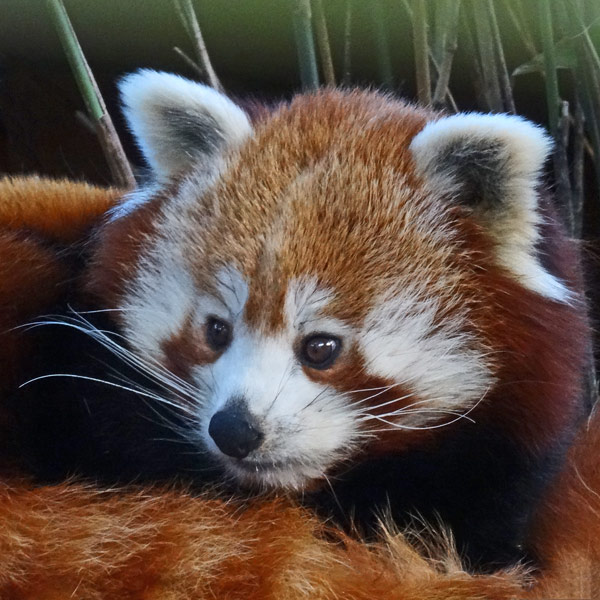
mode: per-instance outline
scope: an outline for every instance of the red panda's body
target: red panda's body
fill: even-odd
[[[580,383],[588,332],[575,251],[539,194],[538,176],[549,147],[540,130],[515,117],[476,115],[441,116],[374,93],[327,91],[298,97],[251,126],[241,110],[213,91],[169,75],[145,72],[125,80],[123,90],[130,124],[156,174],[157,182],[126,200],[101,230],[87,287],[113,315],[130,351],[128,362],[149,373],[148,378],[174,408],[175,434],[220,469],[235,486],[302,490],[307,503],[341,521],[368,528],[388,509],[399,524],[414,516],[441,520],[453,529],[460,548],[478,567],[510,562],[524,555],[530,516],[546,484],[559,467],[582,413]]]
[[[436,561],[430,562],[418,555],[401,536],[389,536],[377,545],[362,544],[329,529],[305,511],[277,502],[254,501],[245,512],[238,504],[150,487],[118,490],[68,484],[42,488],[26,480],[2,477],[0,500],[0,599],[17,600],[66,597],[105,600],[125,597],[134,599],[247,598],[332,599],[438,600],[476,598],[593,598],[597,592],[600,472],[598,468],[598,414],[579,435],[563,474],[552,483],[537,515],[533,541],[544,566],[533,579],[514,569],[487,577],[466,575],[452,553],[435,554]],[[20,282],[15,286],[0,287],[0,302],[5,307],[20,307],[22,312],[17,316],[4,312],[3,327],[11,329],[21,322],[52,311],[57,293],[73,286],[62,302],[74,302],[77,294],[78,265],[65,259],[74,255],[63,242],[81,238],[80,223],[90,226],[115,198],[114,191],[93,189],[78,183],[29,179],[20,181],[0,180],[0,256],[5,282]],[[0,370],[3,403],[8,399],[3,390],[13,390],[28,362],[40,363],[42,352],[13,332],[2,335],[3,349],[22,369]],[[49,346],[55,353],[63,350],[65,327],[55,328]],[[44,215],[50,211],[62,219],[61,233],[48,232]],[[105,410],[113,401],[122,405],[123,398],[106,397],[95,407]],[[68,397],[59,394],[52,408],[59,413]],[[9,441],[13,429],[2,428],[2,443]],[[71,433],[64,422],[56,433],[65,438]],[[93,411],[96,396],[88,394],[85,398]],[[15,211],[15,201],[28,211]],[[8,455],[2,447],[2,460],[13,458]],[[40,268],[47,275],[41,285]],[[47,199],[36,207],[35,202],[43,196]],[[47,192],[59,192],[53,200]]]

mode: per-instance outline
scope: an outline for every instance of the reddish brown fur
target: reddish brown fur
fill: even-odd
[[[392,536],[375,545],[366,545],[328,530],[311,515],[282,501],[260,503],[245,509],[234,504],[157,489],[105,491],[70,484],[36,489],[23,479],[5,478],[0,486],[0,600],[55,600],[66,598],[93,600],[129,599],[134,600],[182,600],[192,598],[286,599],[445,600],[531,598],[593,598],[600,552],[600,470],[597,458],[600,452],[600,418],[596,415],[574,448],[562,478],[555,484],[544,509],[539,512],[537,530],[538,552],[547,565],[535,581],[524,579],[518,571],[475,577],[462,572],[453,554],[442,550],[442,563],[427,562],[402,537]],[[37,304],[31,310],[43,310],[45,302],[53,303],[52,286],[39,286],[39,265],[59,282],[67,275],[57,253],[47,249],[30,252],[26,243],[20,249],[14,245],[0,245],[0,261],[8,276],[14,264],[19,285],[1,288],[0,302],[5,306],[25,306],[35,289]],[[78,184],[62,183],[62,195],[94,219],[94,209]],[[109,205],[113,192],[97,190],[98,196]],[[16,353],[15,339],[2,339],[4,347]],[[27,231],[42,215],[23,221],[22,228]],[[31,192],[44,184],[34,179]],[[75,211],[79,223],[81,211]]]
[[[149,201],[133,213],[115,222],[111,228],[103,228],[94,258],[94,263],[102,265],[102,269],[93,269],[87,288],[94,293],[103,297],[107,306],[116,307],[126,281],[134,274],[139,256],[144,247],[148,237],[155,231],[154,217],[165,198],[159,196]]]
[[[508,600],[520,591],[518,573],[486,578],[471,578],[455,566],[444,573],[425,561],[401,538],[390,539],[389,545],[371,548],[329,531],[308,513],[279,501],[258,505],[243,511],[219,502],[157,490],[123,493],[102,493],[76,486],[61,486],[30,491],[20,485],[20,491],[3,491],[0,496],[0,521],[3,527],[0,539],[0,598],[10,600],[74,598],[97,599],[129,598],[142,600],[219,598],[252,600],[316,598],[333,599],[429,600],[482,597]],[[325,541],[326,535],[341,542]]]

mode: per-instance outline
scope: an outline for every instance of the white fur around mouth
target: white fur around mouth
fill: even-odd
[[[237,479],[244,484],[252,486],[256,485],[270,487],[300,489],[306,486],[309,481],[322,476],[322,472],[295,461],[273,461],[263,460],[244,459],[240,460],[224,460],[227,469]]]

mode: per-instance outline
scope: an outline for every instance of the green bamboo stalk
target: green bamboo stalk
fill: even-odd
[[[172,0],[177,13],[188,37],[191,39],[193,38],[193,32],[187,19],[185,13],[181,4],[176,0]],[[206,77],[206,74],[203,74],[203,77]]]
[[[453,0],[438,0],[433,4],[432,27],[432,33],[430,43],[430,48],[437,62],[441,64],[443,57],[447,34],[447,18],[448,12],[453,3]]]
[[[428,44],[428,52],[429,60],[434,70],[436,77],[439,77],[441,72],[441,67],[436,60],[432,49]],[[449,88],[447,88],[446,93],[446,98],[448,103],[450,107],[454,112],[458,112],[458,108],[455,100]],[[413,26],[414,22],[414,13],[408,1],[409,0],[402,0],[403,4],[412,26]]]
[[[460,0],[446,0],[445,5],[439,5],[444,10],[438,10],[437,19],[438,26],[442,28],[443,34],[439,31],[436,31],[436,37],[443,38],[443,46],[439,47],[440,56],[436,57],[439,65],[436,84],[432,100],[434,105],[441,105],[448,92],[449,82],[453,61],[457,46],[458,27],[461,4]]]
[[[574,237],[581,238],[583,222],[584,192],[584,155],[585,143],[584,120],[583,110],[579,99],[577,99],[574,115],[573,132],[572,136],[573,140],[573,155],[571,168],[572,178],[573,230]]]
[[[47,5],[77,84],[84,101],[89,116],[94,126],[98,138],[115,183],[121,187],[130,188],[135,187],[135,179],[115,128],[106,107],[92,72],[86,60],[65,8],[62,0],[47,0]]]
[[[334,87],[336,83],[331,50],[329,38],[322,0],[313,0],[313,6],[315,14],[315,30],[317,43],[319,50],[324,79],[326,84]]]
[[[476,0],[472,3],[474,27],[476,35],[478,56],[480,60],[482,77],[483,91],[488,104],[488,108],[494,112],[504,112],[504,104],[500,87],[500,78],[492,29],[488,3],[482,0]]]
[[[555,50],[553,35],[552,16],[551,11],[550,0],[538,0],[539,4],[539,13],[542,42],[545,76],[546,98],[550,131],[555,138],[558,132],[560,97],[558,87]]]
[[[393,88],[394,84],[389,47],[388,34],[381,0],[372,0],[373,18],[375,33],[375,37],[376,57],[379,74],[379,78],[383,85],[389,89]]]
[[[600,96],[595,96],[593,90],[597,87],[592,80],[592,76],[584,67],[578,70],[578,77],[580,80],[581,101],[586,123],[586,128],[589,133],[593,151],[593,159],[596,172],[596,177],[600,191],[600,111],[597,106],[597,100]]]
[[[565,0],[566,11],[569,18],[569,34],[573,39],[577,56],[577,62],[575,73],[578,83],[579,97],[585,118],[586,128],[589,135],[593,150],[593,160],[598,188],[600,192],[600,75],[595,65],[594,56],[590,55],[590,51],[585,37],[581,35],[583,19],[581,13],[581,6],[571,0]]]
[[[414,21],[414,14],[411,6],[409,2],[409,0],[402,0],[402,5],[403,3],[404,8],[408,15],[411,22],[412,24]]]
[[[561,109],[555,139],[555,146],[553,156],[554,170],[556,185],[556,191],[557,205],[562,217],[564,223],[572,237],[574,234],[575,227],[573,202],[569,172],[569,166],[567,154],[567,149],[570,137],[570,124],[569,105],[567,101],[561,102]]]
[[[522,6],[521,4],[522,0],[517,0],[517,5],[521,12],[518,16],[509,0],[504,0],[503,4],[510,19],[526,49],[530,57],[535,57],[538,53],[534,39],[529,30],[524,25],[528,21],[523,17],[522,10]]]
[[[175,46],[173,49],[175,53],[179,55],[188,66],[202,79],[207,75],[200,66],[186,53],[179,47]]]
[[[343,65],[343,81],[344,85],[350,85],[351,81],[352,46],[352,30],[353,8],[353,0],[346,0],[346,5],[344,25],[344,42]]]
[[[211,87],[223,93],[223,87],[212,65],[199,24],[193,5],[191,0],[174,0],[174,4],[193,45],[197,61],[197,65],[201,67],[205,74]]]
[[[589,56],[591,63],[596,70],[600,73],[600,57],[589,34],[589,27],[584,24],[583,20],[580,15],[579,12],[575,12],[575,16],[581,28],[581,34],[580,34],[583,38],[585,46]]]
[[[433,18],[433,31],[429,45],[434,58],[441,65],[443,60],[449,33],[449,29],[451,29],[449,21],[453,18],[453,13],[462,0],[439,0],[431,5],[434,7],[432,18]]]
[[[293,21],[302,87],[306,90],[315,89],[319,88],[319,81],[318,72],[312,27],[310,0],[294,0]]]
[[[472,57],[472,62],[475,74],[474,81],[474,85],[479,106],[487,110],[491,110],[491,104],[487,96],[485,88],[483,71],[475,41],[472,29],[472,20],[468,18],[467,11],[463,9],[461,16],[463,33],[462,40],[465,46],[467,56]]]
[[[499,81],[505,105],[506,111],[515,115],[516,111],[514,102],[510,80],[506,64],[502,42],[496,16],[496,13],[493,0],[488,0],[488,8],[496,58],[496,63],[498,67],[498,71]]]
[[[417,95],[420,102],[426,105],[430,105],[432,100],[431,93],[431,82],[429,62],[429,50],[427,25],[427,9],[426,0],[414,0],[413,19],[413,39],[415,59],[415,64],[417,88]]]
[[[62,0],[48,0],[47,5],[53,19],[63,47],[89,114],[93,121],[98,121],[104,114],[106,110],[90,75],[90,70],[71,24]]]

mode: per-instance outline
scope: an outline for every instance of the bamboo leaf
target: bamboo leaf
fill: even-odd
[[[428,27],[427,8],[425,0],[414,0],[413,7],[413,38],[417,87],[417,93],[419,101],[426,105],[430,105],[432,101],[431,90],[431,82],[429,60]]]
[[[577,64],[577,54],[572,38],[563,38],[554,45],[554,58],[556,69],[575,69]],[[518,76],[535,73],[544,73],[544,54],[540,53],[535,55],[532,59],[524,63],[513,70],[512,76]]]

